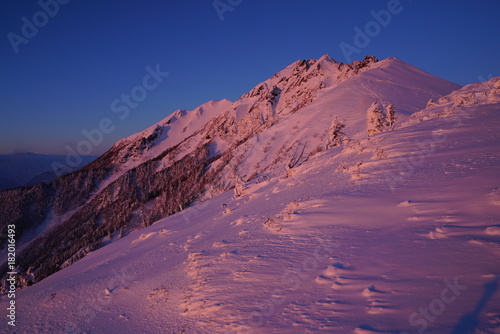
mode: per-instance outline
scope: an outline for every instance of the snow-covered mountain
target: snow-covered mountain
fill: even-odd
[[[498,171],[500,78],[462,88],[394,58],[377,61],[373,56],[352,64],[340,64],[327,55],[317,60],[297,61],[234,101],[211,101],[191,111],[179,110],[150,128],[117,142],[107,153],[80,171],[61,177],[49,185],[0,192],[1,199],[10,198],[15,209],[0,208],[8,222],[22,225],[27,236],[19,260],[19,277],[23,284],[38,283],[19,292],[17,329],[27,333],[300,333],[316,332],[337,333],[469,333],[497,333],[500,328],[500,305],[497,291],[500,232]],[[0,301],[1,308],[10,301],[4,294]],[[44,234],[30,234],[36,228]]]
[[[246,161],[244,172],[238,172],[240,177],[248,178],[260,173],[277,172],[274,167],[282,168],[286,165],[273,163],[276,158],[284,160],[297,154],[289,151],[304,148],[304,158],[326,146],[331,123],[335,117],[346,121],[346,135],[353,139],[366,128],[366,110],[372,102],[392,103],[396,107],[401,120],[424,106],[429,99],[443,96],[459,86],[428,74],[395,58],[390,58],[380,62],[373,57],[367,57],[362,62],[356,61],[351,64],[345,64],[334,61],[330,56],[324,55],[318,60],[299,60],[260,84],[233,103],[227,100],[209,102],[191,111],[178,110],[172,115],[142,132],[119,141],[112,150],[120,149],[114,161],[120,161],[120,170],[128,170],[152,158],[156,158],[174,146],[179,153],[173,156],[167,154],[161,158],[161,167],[168,166],[172,160],[188,154],[201,145],[205,145],[210,151],[209,158],[229,152],[232,159],[222,174],[233,178],[229,169],[242,168],[240,161]],[[248,156],[267,146],[274,149],[264,156],[254,157]],[[276,150],[281,150],[290,154],[277,154]],[[224,179],[222,189],[226,190],[225,183],[231,181]],[[279,134],[279,139],[276,143],[273,134]],[[272,127],[274,131],[264,131]]]

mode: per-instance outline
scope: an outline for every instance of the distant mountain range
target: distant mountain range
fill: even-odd
[[[58,175],[53,169],[53,163],[65,164],[66,156],[62,155],[47,155],[31,153],[17,153],[15,154],[6,154],[0,155],[0,190],[25,186],[32,186],[40,182],[48,184],[54,180]],[[95,160],[98,156],[83,156],[81,164],[73,169],[75,170]]]

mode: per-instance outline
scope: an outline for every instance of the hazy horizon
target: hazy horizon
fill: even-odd
[[[109,2],[60,2],[46,1],[26,3],[5,3],[1,5],[3,43],[0,85],[4,94],[0,107],[4,111],[0,131],[0,153],[28,152],[67,155],[90,136],[94,140],[89,147],[80,146],[80,151],[93,155],[101,155],[119,139],[140,131],[164,118],[177,109],[192,109],[209,100],[226,98],[233,101],[259,83],[298,59],[317,59],[326,53],[345,64],[372,55],[380,59],[396,57],[438,77],[463,85],[487,79],[500,74],[494,65],[500,48],[497,42],[498,22],[496,15],[500,6],[499,2],[446,1],[430,4],[415,1],[343,2],[318,1],[306,6],[303,1],[233,1],[224,8],[211,1],[203,3],[192,1],[159,3]]]

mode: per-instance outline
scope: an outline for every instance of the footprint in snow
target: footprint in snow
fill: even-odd
[[[153,232],[149,233],[144,233],[139,236],[139,237],[132,241],[132,244],[135,244],[143,241],[150,238],[151,237],[158,233],[159,232]]]
[[[500,206],[500,188],[494,188],[489,194],[490,203],[493,205],[495,205]]]
[[[453,223],[458,222],[458,219],[453,215],[444,215],[434,220],[438,223]]]
[[[189,250],[190,247],[192,243],[203,236],[203,234],[201,233],[199,233],[194,236],[189,236],[186,241],[186,242],[183,247],[183,248],[185,251]]]
[[[494,226],[490,226],[484,229],[485,234],[490,235],[500,236],[500,226],[496,225]]]
[[[412,201],[410,200],[406,200],[408,201],[404,201],[398,204],[399,207],[410,207],[412,205]]]
[[[322,284],[332,284],[332,288],[338,288],[341,286],[346,284],[345,282],[346,280],[341,277],[341,273],[348,271],[349,269],[345,267],[342,263],[338,262],[328,266],[320,275],[316,277],[315,282]]]
[[[488,325],[487,326],[488,329],[491,329],[491,333],[496,333],[500,332],[500,313],[498,312],[488,312],[487,314],[486,312],[486,317]]]
[[[496,236],[500,236],[500,225],[482,226],[468,226],[452,225],[448,224],[437,227],[433,230],[423,235],[431,239],[441,239],[449,237],[458,237],[463,236],[474,237],[480,237],[485,235],[494,237]]]
[[[162,228],[159,232],[160,235],[162,236],[166,236],[166,235],[171,233],[171,231],[164,228]]]
[[[229,224],[233,227],[236,226],[238,226],[244,223],[244,220],[241,218],[239,218],[234,221]]]
[[[213,243],[212,247],[214,248],[218,248],[227,247],[229,244],[229,242],[225,240],[221,240],[223,241],[217,241]]]
[[[369,325],[365,324],[358,326],[354,331],[355,334],[364,334],[383,333],[399,333],[401,332],[396,330],[394,331],[385,331],[377,329]]]
[[[367,307],[367,312],[370,314],[378,314],[386,312],[394,307],[387,301],[382,298],[390,292],[383,291],[376,288],[373,284],[372,286],[363,289],[361,294],[368,299],[369,303]]]
[[[159,231],[155,232],[145,233],[141,234],[139,237],[132,241],[132,244],[135,244],[141,242],[150,238],[156,235],[165,236],[171,233],[170,232],[170,231],[164,228]]]
[[[499,255],[500,255],[500,244],[497,242],[492,242],[484,240],[476,239],[472,239],[467,242],[470,244],[488,248],[491,251]]]
[[[370,285],[372,286],[363,289],[362,291],[362,295],[369,298],[375,296],[382,294],[387,294],[387,292],[379,290],[373,285]]]

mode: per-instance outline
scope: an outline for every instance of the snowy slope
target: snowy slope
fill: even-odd
[[[201,130],[205,126],[207,122],[216,117],[222,112],[232,105],[231,101],[226,99],[219,101],[215,100],[209,101],[190,111],[180,109],[175,111],[160,122],[156,123],[144,130],[128,137],[119,140],[109,151],[117,151],[117,155],[112,162],[116,165],[116,169],[108,180],[100,186],[100,190],[102,190],[125,173],[141,164],[158,156],[168,149],[174,147]],[[184,155],[190,152],[186,151]]]
[[[314,155],[340,144],[355,147],[367,136],[367,111],[374,102],[396,108],[397,125],[405,120],[409,114],[422,108],[429,99],[435,99],[460,87],[452,83],[428,74],[394,58],[378,61],[373,56],[348,64],[337,62],[327,55],[318,59],[300,60],[290,65],[233,102],[226,100],[208,102],[191,111],[179,110],[163,120],[136,134],[118,141],[110,150],[79,172],[58,179],[48,187],[0,193],[0,198],[10,200],[14,205],[3,204],[0,211],[5,217],[2,228],[10,224],[18,224],[18,238],[29,232],[42,240],[27,239],[30,243],[20,258],[20,268],[25,273],[31,268],[34,275],[26,275],[22,280],[24,285],[37,281],[80,258],[100,245],[139,226],[144,226],[178,211],[199,197],[208,199],[256,178],[267,178],[289,173],[288,169],[298,166]],[[196,186],[185,186],[187,179]],[[46,232],[42,235],[35,233],[42,230]],[[344,128],[340,134],[336,127]],[[77,233],[68,233],[76,229]]]
[[[220,101],[213,100],[205,103],[191,111],[181,110],[177,110],[163,120],[136,134],[120,140],[115,145],[120,146],[125,143],[135,145],[134,148],[141,153],[140,159],[134,159],[134,155],[128,160],[144,162],[160,154],[166,149],[178,144],[202,128],[208,121],[217,116],[223,111],[227,109],[233,102],[225,99]],[[155,134],[156,131],[157,137],[148,142],[144,142],[143,139]],[[142,145],[137,145],[138,139]],[[126,167],[130,168],[131,164]],[[122,157],[126,159],[129,157]]]
[[[424,108],[431,92],[424,91],[429,84],[406,81],[422,96],[414,101],[397,92],[390,80],[380,80],[391,76],[391,66],[378,68],[387,76],[370,76],[368,71],[339,85],[297,113],[289,114],[284,121],[263,131],[243,154],[240,173],[248,174],[259,159],[266,160],[259,147],[274,136],[279,143],[314,142],[316,133],[321,135],[333,115],[346,118],[349,140],[340,146],[320,151],[285,173],[270,173],[247,182],[236,192],[225,192],[99,249],[73,265],[18,293],[18,333],[434,333],[500,333],[500,266],[500,182],[498,177],[500,162],[500,78],[464,87]],[[367,137],[363,117],[375,94],[406,114],[422,109],[401,121],[396,129]],[[350,92],[356,92],[361,98],[347,100]],[[0,306],[4,310],[8,301],[3,295]],[[396,94],[379,95],[385,89]],[[275,150],[279,144],[272,143],[269,150]],[[328,101],[330,94],[339,97]]]
[[[346,141],[353,147],[366,137],[366,111],[375,100],[387,104],[392,103],[397,111],[398,123],[403,122],[408,115],[423,108],[429,99],[441,97],[460,86],[428,74],[395,58],[391,58],[375,63],[370,63],[355,75],[344,73],[345,69],[339,73],[329,57],[324,56],[308,70],[314,73],[314,66],[323,64],[321,71],[326,68],[325,63],[333,67],[328,73],[334,73],[322,81],[326,83],[323,88],[313,93],[314,99],[296,112],[290,111],[289,107],[277,108],[279,121],[269,126],[269,122],[264,122],[261,127],[266,131],[258,131],[258,125],[250,123],[256,119],[251,113],[249,124],[237,125],[243,129],[250,128],[253,135],[242,145],[233,149],[232,153],[234,157],[225,168],[220,184],[222,188],[236,178],[247,180],[259,175],[278,175],[285,172],[287,166],[290,162],[299,164],[308,157],[322,151],[328,145],[332,122],[338,120],[345,124],[344,132]],[[232,145],[222,134],[218,134],[214,128],[220,128],[221,122],[216,119],[213,126],[209,123],[205,132],[213,134],[211,139],[215,147],[220,148],[219,153]],[[224,116],[226,123],[238,123],[231,111],[238,111],[241,105],[247,105],[245,94]],[[278,105],[287,105],[296,100],[296,94],[281,93]],[[236,129],[229,140],[234,142],[234,138],[245,138],[244,130]],[[251,109],[257,110],[257,121],[260,120],[259,108],[264,109],[261,105]],[[317,83],[306,82],[306,87],[317,87]],[[270,87],[273,82],[264,84]]]

